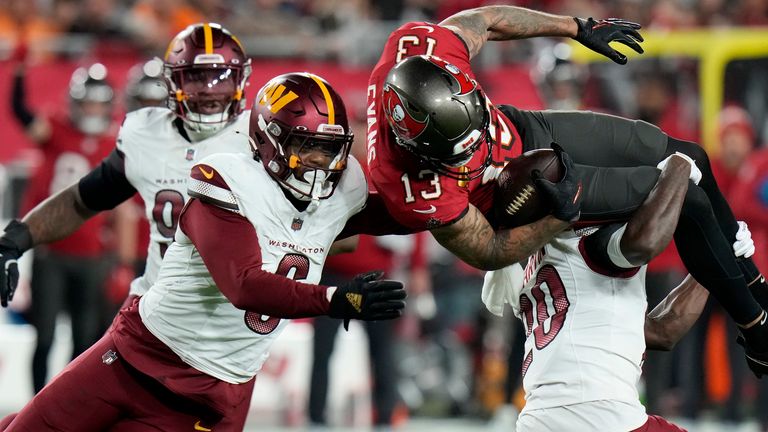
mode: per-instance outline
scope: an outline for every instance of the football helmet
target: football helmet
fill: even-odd
[[[100,63],[96,63],[89,66],[76,69],[71,77],[69,87],[69,114],[72,124],[79,130],[88,135],[98,135],[104,133],[110,126],[112,119],[112,115],[114,92],[113,87],[106,81],[107,71],[106,67]]]
[[[386,79],[382,94],[383,109],[388,122],[396,137],[396,142],[418,156],[437,172],[452,178],[467,180],[479,177],[491,161],[491,151],[492,139],[489,135],[490,112],[486,98],[476,82],[454,65],[437,57],[421,55],[407,58],[392,68]],[[480,167],[470,170],[465,165],[482,145],[488,146],[488,156]]]
[[[353,138],[343,100],[324,79],[309,73],[289,73],[272,78],[257,94],[250,115],[250,139],[255,158],[261,161],[268,173],[297,199],[305,201],[324,199],[332,195],[345,168]]]
[[[128,78],[125,91],[125,104],[127,112],[135,111],[141,108],[153,106],[166,106],[168,97],[168,87],[163,75],[163,62],[158,58],[154,58],[144,63],[133,66],[128,73]]]
[[[191,131],[212,134],[217,132],[238,116],[245,107],[244,89],[251,72],[251,62],[237,38],[217,23],[199,23],[188,27],[177,35],[170,43],[164,57],[164,75],[168,83],[170,97],[169,106]]]

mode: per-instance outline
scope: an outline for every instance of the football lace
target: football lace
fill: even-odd
[[[534,187],[530,185],[526,185],[524,189],[518,193],[516,197],[512,201],[506,208],[507,214],[513,215],[517,213],[524,205],[527,200],[532,196],[535,191]]]

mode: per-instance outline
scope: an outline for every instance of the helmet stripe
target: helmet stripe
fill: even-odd
[[[175,43],[177,39],[177,37],[174,37],[170,42],[167,48],[164,56],[164,60],[167,61],[172,49],[175,45]]]
[[[328,124],[335,125],[335,114],[333,102],[327,87],[323,81],[318,77],[310,73],[309,76],[318,84],[325,99],[328,109]]]
[[[213,54],[213,43],[212,30],[208,22],[203,24],[204,35],[205,53],[208,54]]]

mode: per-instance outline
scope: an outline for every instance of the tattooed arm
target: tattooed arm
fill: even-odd
[[[430,230],[434,237],[440,244],[467,263],[481,270],[493,270],[502,268],[524,259],[545,245],[556,234],[569,227],[569,223],[557,219],[551,216],[547,216],[533,223],[516,228],[494,231],[482,213],[475,207],[470,204],[466,215],[453,224]]]
[[[88,219],[97,213],[87,208],[82,200],[77,183],[48,198],[29,212],[22,220],[28,227],[34,245],[49,243],[66,237],[75,231]]]
[[[573,37],[577,35],[578,27],[573,17],[554,15],[514,6],[488,6],[466,10],[455,14],[441,22],[440,26],[445,27],[453,31],[463,39],[468,47],[470,58],[478,54],[484,43],[489,40],[496,41],[501,40],[520,39],[540,36]]]

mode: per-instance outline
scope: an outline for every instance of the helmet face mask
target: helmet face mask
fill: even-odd
[[[185,123],[188,128],[196,132],[209,133],[218,132],[241,113],[245,106],[244,91],[247,80],[251,72],[251,64],[238,40],[226,30],[217,24],[194,24],[178,34],[170,44],[164,61],[164,75],[169,87],[169,106]]]
[[[490,121],[490,112],[485,96],[475,82],[455,66],[433,56],[414,56],[403,60],[389,72],[382,94],[383,110],[398,143],[417,156],[435,171],[443,175],[460,180],[471,180],[480,176],[491,161],[492,138],[488,136]],[[480,166],[470,170],[466,165],[484,144],[488,148],[487,156]]]
[[[354,136],[349,130],[346,114],[342,100],[330,86],[317,76],[305,73],[293,73],[278,76],[265,85],[258,93],[251,115],[250,135],[255,157],[262,162],[269,174],[296,199],[303,201],[315,201],[328,198],[333,194],[345,168]]]
[[[69,113],[70,119],[77,129],[88,135],[98,135],[106,132],[112,122],[112,116],[114,92],[113,88],[106,80],[107,70],[102,64],[96,63],[87,68],[79,68],[74,72],[70,81],[69,94],[70,108]]]

